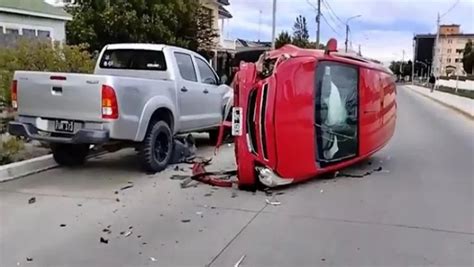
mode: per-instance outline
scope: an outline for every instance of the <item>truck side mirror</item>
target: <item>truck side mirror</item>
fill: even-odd
[[[228,76],[224,74],[224,75],[221,76],[220,79],[221,84],[227,84],[228,78],[226,77]]]

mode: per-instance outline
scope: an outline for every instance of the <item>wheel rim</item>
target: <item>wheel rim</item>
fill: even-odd
[[[154,149],[154,153],[155,159],[159,162],[163,162],[167,158],[169,151],[170,146],[169,141],[167,134],[162,132],[157,135],[155,142]]]

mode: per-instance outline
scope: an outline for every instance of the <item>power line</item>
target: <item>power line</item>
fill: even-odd
[[[322,1],[324,4],[332,13],[342,25],[345,25],[345,22],[340,19],[334,11],[332,7],[330,6],[329,2],[325,1],[327,0],[322,0]]]
[[[316,12],[318,11],[317,7],[309,0],[306,0],[307,4],[311,6]]]
[[[460,0],[457,0],[447,11],[440,16],[440,18],[441,18],[446,15],[452,10],[459,4]]]
[[[336,17],[332,12],[331,13],[329,8],[325,2],[323,2],[323,3],[325,7],[328,12],[327,12],[329,15],[329,17],[334,24],[335,25],[340,28],[343,28],[343,24],[342,24],[336,20],[338,19]]]
[[[325,16],[321,13],[321,17],[323,18],[326,23],[331,29],[334,33],[341,37],[343,37],[340,33],[335,30],[333,26],[329,23]]]

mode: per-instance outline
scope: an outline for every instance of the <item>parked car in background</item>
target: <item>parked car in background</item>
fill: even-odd
[[[12,89],[12,102],[18,113],[18,118],[9,124],[9,132],[13,135],[26,137],[51,143],[54,158],[60,165],[75,165],[83,163],[91,145],[105,145],[116,144],[136,146],[146,171],[159,171],[165,168],[171,156],[173,145],[173,136],[179,133],[198,132],[209,132],[211,139],[217,139],[217,127],[222,121],[224,107],[232,95],[231,88],[221,83],[219,78],[205,59],[197,53],[181,48],[166,45],[148,44],[113,44],[105,46],[99,56],[94,74],[55,73],[47,72],[15,71]]]

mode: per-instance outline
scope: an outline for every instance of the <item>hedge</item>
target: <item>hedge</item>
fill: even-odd
[[[50,42],[27,40],[21,40],[13,47],[0,48],[0,111],[2,106],[10,106],[10,87],[14,71],[18,70],[37,71],[65,72],[82,73],[92,73],[94,66],[94,61],[91,55],[86,51],[87,46],[83,45],[71,46],[67,45],[53,44]]]

